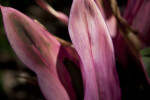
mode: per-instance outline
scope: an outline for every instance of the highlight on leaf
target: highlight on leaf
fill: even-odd
[[[63,13],[55,10],[44,0],[35,0],[36,3],[42,8],[54,16],[67,25],[69,38],[67,37],[71,42],[64,40],[57,36],[53,35],[37,20],[33,20],[16,9],[9,7],[0,6],[6,35],[13,50],[22,62],[29,68],[32,73],[33,70],[35,80],[29,77],[20,77],[28,81],[32,80],[41,91],[46,100],[120,100],[141,99],[141,100],[149,98],[150,86],[150,80],[149,67],[150,63],[149,54],[149,43],[150,35],[148,34],[149,30],[150,22],[148,19],[150,14],[149,12],[150,4],[149,0],[127,0],[127,2],[115,0],[73,0],[72,4],[70,9],[66,8],[70,11],[69,17]],[[50,28],[54,28],[63,33],[61,29],[53,24]],[[56,1],[59,5],[60,7],[64,4]],[[67,5],[68,1],[64,1],[65,5]],[[1,53],[1,41],[0,43],[0,55]],[[123,2],[123,4],[118,5],[119,2]],[[58,4],[51,4],[55,9],[54,5]]]

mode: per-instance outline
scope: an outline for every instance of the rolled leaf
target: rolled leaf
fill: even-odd
[[[94,0],[73,0],[69,22],[69,33],[74,46],[78,53],[81,59],[82,65],[82,74],[84,82],[85,96],[84,100],[120,100],[121,98],[121,93],[118,78],[116,71],[114,52],[112,41],[106,25],[104,20],[99,9],[95,3]]]

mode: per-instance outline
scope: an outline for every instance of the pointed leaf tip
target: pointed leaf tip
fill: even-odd
[[[47,100],[69,100],[69,97],[66,91],[60,81],[57,74],[56,68],[56,64],[57,56],[59,52],[60,43],[56,40],[54,36],[53,36],[49,33],[39,24],[35,22],[31,19],[22,13],[12,8],[8,7],[1,7],[2,11],[3,18],[6,34],[11,45],[11,46],[17,55],[22,61],[25,65],[26,65],[37,74],[38,81],[41,89],[44,95]]]
[[[59,50],[59,43],[55,38],[55,37],[49,34],[43,27],[26,16],[18,11],[12,8],[7,7],[3,7],[2,9],[2,13],[3,17],[5,30],[9,41],[14,50],[20,59],[28,66],[34,71],[41,66],[45,66],[46,65],[47,67],[52,65],[53,66],[56,61],[56,57],[52,59],[51,56],[57,56],[57,54]],[[51,63],[51,64],[47,62],[50,62],[46,60],[50,59]],[[33,66],[37,66],[36,68]],[[55,47],[55,51],[54,49]],[[54,53],[51,53],[52,52]]]

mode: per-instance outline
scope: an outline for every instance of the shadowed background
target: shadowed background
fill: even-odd
[[[41,93],[36,80],[36,76],[35,73],[30,70],[17,58],[15,54],[12,50],[10,46],[6,37],[3,25],[2,17],[0,13],[0,99],[3,100],[44,100],[44,98]],[[37,20],[45,26],[49,32],[58,36],[68,41],[70,41],[67,26],[51,15],[49,14],[38,6],[34,1],[35,0],[0,0],[0,4],[4,6],[9,6],[14,8],[22,12],[32,18]],[[68,15],[69,15],[70,8],[71,6],[72,0],[46,0],[56,10],[61,11]],[[126,5],[127,0],[117,0],[121,10],[122,12],[124,8],[124,5]]]

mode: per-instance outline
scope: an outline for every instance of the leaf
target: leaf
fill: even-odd
[[[140,51],[140,52],[142,59],[142,60],[144,64],[145,69],[149,77],[150,80],[150,48],[147,48]]]
[[[61,12],[57,11],[50,6],[45,0],[35,0],[36,3],[42,8],[57,18],[65,24],[68,25],[68,16]]]
[[[94,0],[74,0],[72,5],[70,17],[69,22],[69,33],[74,46],[78,53],[81,59],[80,61],[82,65],[81,66],[82,75],[84,83],[85,95],[85,100],[120,100],[121,98],[121,92],[118,77],[116,71],[115,61],[114,54],[114,50],[111,38],[108,30],[104,20]]]
[[[60,44],[58,40],[53,36],[49,33],[39,24],[35,22],[31,19],[25,15],[18,11],[12,8],[6,7],[2,7],[1,5],[1,9],[3,17],[4,25],[6,33],[6,34],[11,45],[11,46],[17,55],[22,61],[27,66],[36,73],[40,87],[46,99],[51,100],[69,100],[69,97],[65,89],[59,79],[56,68],[56,64],[57,58],[60,48]]]

